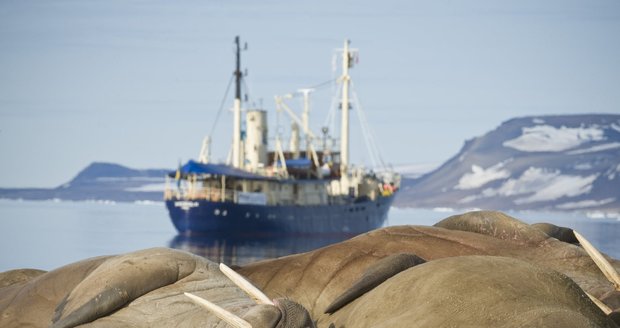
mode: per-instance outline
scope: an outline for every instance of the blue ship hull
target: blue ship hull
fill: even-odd
[[[173,223],[179,233],[188,234],[245,234],[264,235],[277,234],[348,233],[357,234],[365,232],[381,227],[385,221],[394,196],[381,197],[374,201],[367,201],[355,203],[308,206],[273,206],[242,204],[227,202],[214,202],[206,200],[194,200],[172,199],[165,201]]]

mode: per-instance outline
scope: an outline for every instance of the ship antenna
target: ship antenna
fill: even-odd
[[[235,40],[236,48],[236,69],[234,73],[235,77],[235,84],[236,88],[235,95],[235,99],[237,99],[241,100],[241,83],[242,77],[241,66],[240,49],[241,51],[240,44],[240,40],[239,36],[236,36]]]
[[[234,73],[235,77],[235,96],[233,110],[234,115],[233,122],[233,147],[232,151],[233,159],[233,166],[238,168],[241,167],[241,85],[242,75],[240,67],[241,63],[240,52],[241,52],[239,35],[235,37],[236,50],[236,69]]]
[[[342,70],[343,70],[341,78],[342,88],[341,108],[342,112],[341,123],[341,141],[340,153],[341,151],[340,160],[341,166],[340,168],[342,176],[345,176],[349,162],[349,90],[350,78],[349,73],[351,55],[349,52],[349,40],[345,40],[344,42],[342,66]]]

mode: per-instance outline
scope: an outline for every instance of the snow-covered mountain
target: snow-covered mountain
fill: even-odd
[[[397,206],[425,207],[478,208],[508,210],[589,210],[620,211],[620,115],[591,114],[587,115],[547,116],[516,118],[503,123],[496,129],[480,137],[467,141],[459,153],[435,170],[417,179],[405,179],[396,202]]]
[[[432,164],[401,166],[396,168],[404,173],[402,188],[394,204],[401,207],[444,208],[515,210],[555,210],[604,211],[620,213],[620,115],[591,115],[523,117],[510,120],[483,136],[467,141],[458,154],[431,172],[418,176],[432,168]],[[137,170],[110,163],[93,163],[83,170],[71,181],[57,188],[45,189],[0,188],[0,198],[21,199],[107,200],[119,201],[162,200],[164,177],[170,170]]]

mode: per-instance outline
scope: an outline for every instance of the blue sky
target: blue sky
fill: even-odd
[[[249,43],[249,50],[243,54],[252,101],[270,110],[270,124],[275,122],[273,97],[331,79],[332,53],[347,37],[360,52],[360,62],[352,72],[357,92],[374,131],[384,159],[394,164],[440,163],[457,153],[465,140],[481,135],[516,116],[586,113],[620,113],[620,2],[615,0],[485,1],[280,1],[103,1],[61,0],[55,1],[5,0],[0,3],[0,186],[52,187],[64,183],[92,161],[114,162],[137,168],[174,168],[178,161],[197,157],[202,140],[211,128],[233,68],[233,39],[236,34]],[[214,133],[214,158],[225,159],[230,142],[230,113],[224,112]],[[312,107],[315,131],[323,123],[329,104],[328,96],[317,94]],[[354,137],[353,161],[368,160],[361,146]]]

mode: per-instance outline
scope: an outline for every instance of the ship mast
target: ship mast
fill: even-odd
[[[311,141],[309,123],[309,114],[310,108],[309,110],[310,105],[309,94],[315,90],[310,88],[306,88],[304,89],[299,89],[298,92],[302,93],[303,97],[303,102],[304,104],[302,116],[302,120],[304,136],[306,143],[306,157],[309,157],[310,147]]]
[[[239,36],[236,36],[235,40],[236,46],[236,69],[234,73],[236,86],[235,93],[235,97],[233,107],[233,134],[232,165],[238,168],[242,166],[241,159],[241,83],[242,75],[240,67],[240,43]]]
[[[340,170],[343,175],[347,172],[349,161],[349,87],[350,81],[349,70],[351,57],[349,51],[349,40],[345,40],[344,43],[342,66],[342,74],[341,78],[342,88],[341,111],[342,111],[341,124]]]

